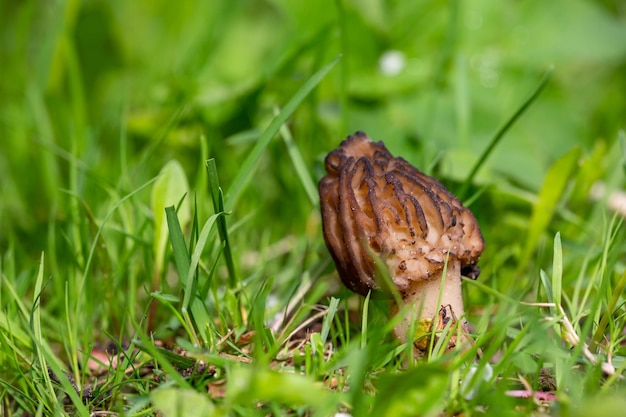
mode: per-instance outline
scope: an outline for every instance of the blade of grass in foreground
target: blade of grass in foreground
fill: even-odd
[[[169,231],[170,242],[172,246],[173,253],[179,279],[185,291],[189,291],[191,289],[186,287],[187,283],[185,279],[189,270],[190,261],[181,226],[173,206],[165,207],[165,211],[167,219],[167,224]]]
[[[321,335],[320,333],[322,343],[326,344],[330,331],[331,325],[334,319],[340,300],[339,298],[331,297],[328,308],[327,313],[324,317],[322,324]]]
[[[229,282],[230,289],[234,289],[238,286],[238,281],[227,229],[225,216],[221,216],[217,219],[218,231],[223,247],[223,251],[226,264],[228,270]],[[215,213],[224,213],[224,199],[223,192],[220,186],[219,179],[216,166],[215,159],[211,157],[206,163],[207,171],[214,210]]]
[[[32,337],[33,349],[39,363],[40,379],[35,385],[39,390],[39,395],[38,400],[45,401],[45,406],[49,407],[50,411],[55,413],[59,413],[58,403],[52,383],[49,369],[58,377],[58,381],[72,401],[76,409],[77,416],[88,417],[89,413],[79,397],[79,393],[75,391],[67,376],[63,372],[42,334],[41,321],[41,297],[44,287],[43,281],[44,267],[44,254],[42,253],[40,260],[40,264],[35,282],[34,291],[35,296],[30,314],[30,324],[32,332],[31,337]]]
[[[268,145],[270,141],[276,134],[282,126],[307,96],[321,81],[337,63],[341,56],[338,56],[330,63],[323,67],[309,78],[289,101],[277,116],[275,116],[269,125],[264,131],[249,155],[243,163],[228,192],[225,198],[225,211],[231,211],[250,181],[258,164],[262,154]]]
[[[41,328],[41,294],[43,290],[44,253],[41,254],[39,269],[36,278],[34,292],[35,296],[31,312],[30,323],[33,334],[33,348],[37,356],[43,380],[42,389],[45,392],[40,394],[48,396],[47,401],[50,401],[50,404],[55,404],[54,397],[54,390],[52,386],[50,378],[47,372],[48,367],[43,350],[43,340]]]
[[[211,320],[201,299],[207,295],[202,293],[198,299],[197,271],[201,256],[216,221],[223,216],[223,212],[212,215],[205,223],[197,238],[196,244],[190,259],[176,211],[173,206],[165,208],[172,248],[179,279],[184,289],[184,297],[181,309],[183,320],[183,325],[196,345],[200,345],[198,338],[194,329],[197,329],[205,345],[215,336],[211,334]],[[191,310],[191,317],[187,314]],[[211,285],[206,284],[207,288]]]
[[[465,180],[458,194],[457,194],[461,200],[465,199],[470,185],[473,182],[474,178],[489,156],[502,139],[506,133],[539,96],[546,86],[551,77],[553,70],[551,66],[543,76],[533,93],[532,93],[520,107],[497,132],[479,158]]]
[[[200,233],[194,250],[191,257],[191,262],[186,277],[186,281],[184,286],[185,292],[183,304],[183,308],[187,308],[190,302],[192,293],[191,288],[195,287],[193,282],[199,264],[200,258],[208,240],[211,231],[215,223],[224,213],[218,213],[211,216],[205,223]]]
[[[552,272],[552,292],[553,298],[552,302],[556,304],[556,307],[553,312],[553,316],[557,315],[559,311],[559,307],[562,303],[562,285],[563,263],[562,245],[559,231],[557,232],[554,239],[553,271]]]
[[[555,305],[551,314],[553,318],[559,317],[562,310],[562,291],[563,269],[563,258],[561,238],[559,232],[557,232],[554,238],[553,262],[552,275],[552,295],[553,299],[551,300]],[[564,361],[557,358],[554,362],[555,375],[557,386],[561,386],[561,383],[565,374]],[[555,328],[559,335],[562,334],[561,323],[557,320],[555,324]]]
[[[528,233],[524,248],[520,258],[518,272],[525,268],[539,242],[541,237],[546,230],[560,200],[564,193],[572,172],[575,168],[581,152],[580,147],[575,147],[557,160],[551,167],[545,177],[536,202],[533,208],[532,215],[528,227]]]
[[[597,327],[592,340],[592,348],[595,348],[599,344],[605,336],[605,332],[613,314],[616,314],[615,310],[618,305],[620,299],[623,295],[624,291],[626,288],[626,270],[618,280],[614,288],[610,291],[611,297]]]
[[[283,139],[294,168],[307,195],[312,205],[317,207],[318,201],[318,195],[317,188],[307,168],[301,153],[298,148],[289,129],[285,124],[280,129],[280,133]],[[278,114],[277,108],[275,111],[276,115]]]
[[[193,280],[187,279],[191,264],[188,251],[185,242],[181,226],[177,217],[175,208],[172,206],[165,208],[170,239],[171,244],[178,275],[184,289],[185,297],[182,308],[182,313],[184,320],[183,325],[194,343],[199,344],[199,340],[188,312],[187,306],[189,302],[189,298],[193,290]]]

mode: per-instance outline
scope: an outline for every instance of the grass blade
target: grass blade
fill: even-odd
[[[44,339],[43,339],[41,327],[41,294],[43,290],[44,253],[41,254],[39,267],[35,282],[33,306],[31,312],[31,327],[33,339],[33,349],[37,356],[42,376],[44,380],[47,390],[48,400],[54,399],[54,390],[53,390],[50,378],[47,372],[48,367],[43,350]],[[51,404],[56,404],[53,400]]]
[[[188,312],[187,306],[189,302],[189,298],[193,290],[193,280],[186,279],[190,268],[190,263],[189,253],[186,246],[181,226],[175,210],[174,206],[170,206],[165,208],[168,229],[176,267],[179,279],[184,289],[185,296],[185,300],[181,309],[184,320],[184,325],[195,344],[199,344],[199,340],[194,330],[194,327]]]
[[[175,204],[180,200],[182,196],[189,194],[189,187],[183,167],[177,160],[170,160],[161,170],[157,178],[151,191],[151,204],[154,217],[155,231],[153,246],[156,268],[155,277],[160,277],[163,266],[168,237],[167,231],[168,223],[164,217],[166,207],[170,205]],[[191,221],[190,204],[187,198],[183,202],[178,214],[179,221],[184,227]]]
[[[545,88],[552,75],[553,69],[551,66],[545,73],[534,91],[524,102],[518,109],[496,133],[475,164],[463,184],[458,194],[457,194],[462,201],[466,197],[470,185],[479,171],[495,148],[501,141],[505,134],[524,113],[539,96]]]
[[[361,317],[361,349],[367,349],[367,341],[369,317],[369,308],[371,296],[371,291],[369,291],[363,303],[363,307]]]
[[[597,328],[592,339],[592,348],[595,348],[602,340],[610,320],[615,313],[615,310],[618,305],[620,299],[623,295],[626,288],[626,271],[624,271],[618,280],[615,286],[611,291],[611,297],[605,310],[602,315]]]
[[[519,261],[519,270],[523,269],[527,264],[541,237],[547,228],[552,217],[556,209],[557,205],[563,194],[572,172],[575,168],[581,152],[580,148],[576,147],[569,151],[555,162],[549,170],[544,180],[532,213],[528,228],[529,231],[525,246]]]
[[[556,308],[553,313],[554,315],[558,314],[559,308],[561,304],[562,296],[562,280],[563,270],[562,247],[560,233],[557,232],[554,239],[553,271],[552,272],[552,294],[553,298],[552,302],[556,303]]]
[[[190,290],[194,287],[193,281],[196,274],[201,254],[202,254],[210,233],[215,223],[224,213],[218,213],[211,216],[205,223],[201,231],[196,245],[193,252],[186,276],[181,276],[180,278],[186,277],[184,285],[185,293],[183,303],[183,308],[187,308],[193,291]]]
[[[560,317],[561,313],[563,310],[561,306],[562,300],[562,290],[563,268],[562,247],[560,233],[557,232],[554,239],[554,246],[552,278],[552,283],[551,287],[552,293],[552,298],[551,302],[555,303],[555,307],[551,308],[551,314],[553,318]],[[565,373],[564,365],[563,361],[557,359],[554,364],[557,386],[560,386]],[[559,320],[555,320],[554,324],[557,334],[562,334],[561,324]]]
[[[313,206],[317,206],[319,201],[317,188],[307,168],[303,158],[298,148],[293,139],[291,132],[285,124],[280,129],[280,133],[287,148],[288,153],[295,170],[310,201]],[[278,115],[278,110],[275,111]]]
[[[337,298],[331,297],[328,308],[327,312],[322,323],[321,336],[322,343],[326,343],[327,341],[331,326],[335,316],[340,301],[341,300]]]
[[[230,288],[233,289],[237,287],[238,281],[227,229],[226,220],[225,216],[221,216],[217,219],[219,236],[223,246],[224,257],[228,271]],[[212,158],[207,161],[206,165],[214,211],[216,213],[224,213],[224,199],[223,192],[220,186],[216,165],[215,160],[216,159]]]
[[[231,211],[236,204],[252,177],[263,152],[264,152],[270,141],[274,137],[281,127],[294,112],[311,91],[313,90],[338,62],[341,56],[338,56],[330,63],[323,67],[309,78],[305,83],[288,102],[278,115],[274,117],[268,127],[264,130],[256,144],[244,162],[225,197],[226,211]]]
[[[190,261],[181,226],[176,213],[174,206],[170,206],[165,208],[168,229],[174,257],[175,263],[179,278],[183,287],[186,283],[186,281],[182,281],[184,277],[186,277],[189,270]],[[185,288],[186,292],[189,288]]]

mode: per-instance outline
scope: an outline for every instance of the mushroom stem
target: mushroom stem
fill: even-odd
[[[414,339],[417,350],[427,351],[429,338],[419,338],[425,334],[430,333],[433,329],[438,330],[445,328],[449,319],[460,320],[465,334],[466,328],[461,287],[461,271],[460,262],[450,260],[447,266],[446,277],[442,287],[442,273],[434,276],[429,280],[413,281],[410,289],[403,294],[403,306],[393,305],[391,315],[403,314],[402,320],[394,329],[394,336],[403,343]],[[453,348],[457,338],[452,338],[448,348]],[[411,337],[408,333],[412,325],[414,333]],[[441,302],[438,301],[441,290]],[[409,307],[403,311],[405,306]]]

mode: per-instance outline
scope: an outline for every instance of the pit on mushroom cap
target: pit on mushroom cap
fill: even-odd
[[[357,132],[341,143],[339,147],[328,154],[325,163],[328,174],[320,181],[319,188],[325,242],[334,260],[341,279],[348,288],[362,295],[381,288],[371,254],[382,260],[394,284],[402,296],[403,302],[414,306],[414,312],[396,328],[396,336],[403,341],[408,339],[406,334],[412,316],[431,321],[448,304],[454,317],[461,318],[464,313],[461,290],[461,271],[471,278],[476,278],[479,272],[476,263],[485,245],[478,225],[472,213],[438,181],[420,171],[401,158],[394,158],[382,142],[372,142],[364,132]],[[442,275],[447,259],[446,276],[441,304],[438,299]],[[396,306],[394,313],[404,306]]]

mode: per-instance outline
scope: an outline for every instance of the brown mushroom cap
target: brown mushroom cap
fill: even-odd
[[[401,293],[408,291],[412,282],[440,275],[449,252],[449,262],[458,260],[464,273],[473,278],[479,274],[475,265],[485,245],[478,225],[472,213],[438,181],[420,171],[401,158],[394,158],[381,142],[372,142],[364,132],[357,132],[341,143],[340,147],[329,153],[324,161],[328,175],[320,180],[319,189],[325,242],[333,258],[342,281],[352,291],[365,295],[371,289],[378,289],[374,263],[369,253],[374,253],[383,260],[395,285]]]

